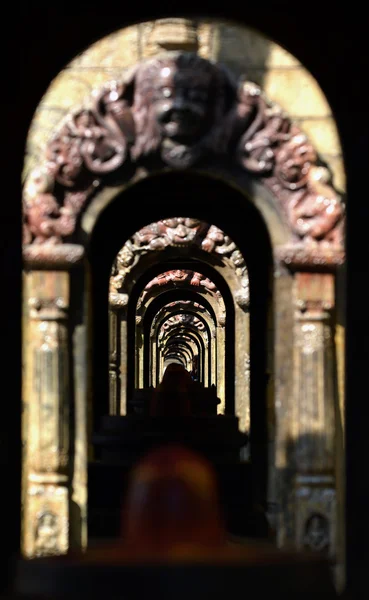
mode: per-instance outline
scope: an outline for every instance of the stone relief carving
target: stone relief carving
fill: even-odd
[[[166,285],[171,282],[175,284],[182,283],[187,283],[192,286],[198,287],[203,286],[206,290],[213,291],[217,291],[216,285],[211,280],[200,273],[188,270],[177,269],[175,270],[168,271],[159,275],[150,281],[145,287],[146,292],[154,287]]]
[[[150,336],[154,335],[157,327],[158,322],[166,311],[167,317],[174,316],[169,313],[174,311],[171,309],[179,309],[183,311],[192,307],[196,312],[198,314],[204,313],[211,317],[211,316],[207,309],[203,306],[196,302],[189,300],[177,300],[166,305],[160,312],[156,314],[151,325]]]
[[[320,477],[322,481],[318,483],[312,479],[318,480],[319,476],[307,476],[306,481],[302,484],[297,483],[296,492],[296,520],[296,541],[299,548],[306,548],[312,551],[323,553],[333,557],[336,550],[337,507],[336,492],[333,486],[334,484],[332,479],[332,487],[326,487],[323,481],[324,477]]]
[[[65,554],[68,549],[69,538],[68,511],[68,488],[64,486],[52,485],[48,483],[31,483],[27,495],[27,500],[25,508],[27,515],[25,522],[26,526],[25,531],[24,548],[25,554],[28,558]]]
[[[197,309],[197,312],[207,312],[207,310],[203,306],[198,303],[191,300],[179,300],[170,303],[165,307],[167,308],[171,308],[182,307],[182,305],[185,307],[190,305]]]
[[[306,137],[278,106],[268,101],[258,86],[242,79],[237,83],[224,68],[192,53],[170,52],[164,57],[156,57],[137,65],[125,80],[111,82],[90,99],[90,105],[71,113],[47,148],[45,162],[27,180],[24,192],[24,244],[53,244],[68,241],[75,233],[79,216],[89,199],[111,173],[124,182],[140,164],[155,164],[177,168],[187,168],[218,156],[227,161],[231,160],[249,173],[260,178],[271,191],[290,226],[292,243],[299,242],[341,246],[344,206],[331,184],[328,170],[319,166],[317,155]],[[185,239],[179,236],[179,244]]]
[[[59,530],[58,517],[59,516],[50,511],[45,511],[38,516],[37,528],[36,529],[35,544],[36,556],[54,555],[58,553],[58,539],[60,531]]]
[[[249,282],[247,268],[242,254],[233,241],[221,230],[215,226],[195,219],[178,217],[152,223],[138,231],[125,244],[118,254],[113,266],[110,282],[110,295],[112,304],[117,304],[120,297],[123,296],[122,291],[126,277],[133,267],[137,265],[142,255],[151,251],[161,251],[168,247],[188,247],[195,246],[208,253],[213,253],[218,255],[229,265],[234,269],[239,280],[239,288],[235,293],[235,299],[241,308],[246,309],[249,304]],[[146,291],[155,286],[165,285],[171,281],[175,283],[186,282],[194,286],[202,286],[206,289],[216,294],[220,294],[215,285],[210,279],[197,272],[182,270],[173,270],[159,275],[146,285]]]
[[[170,329],[171,327],[179,325],[192,325],[201,331],[205,331],[205,326],[204,322],[195,316],[191,314],[182,313],[169,317],[166,321],[162,326],[162,331],[164,332]]]
[[[329,521],[324,515],[315,513],[308,518],[305,526],[304,545],[309,549],[315,551],[322,551],[329,548],[330,532]]]

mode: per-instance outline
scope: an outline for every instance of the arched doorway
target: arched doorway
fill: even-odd
[[[200,66],[225,92],[223,106],[211,107],[200,124],[202,138],[209,132],[205,145],[192,143],[176,152],[175,144],[162,144],[167,138],[161,133],[156,147],[154,141],[151,167],[144,163],[143,170],[136,170],[142,149],[133,135],[133,169],[130,179],[135,184],[135,178],[143,178],[163,160],[164,170],[191,170],[194,163],[204,161],[199,172],[208,176],[224,178],[249,197],[248,206],[260,211],[269,230],[273,248],[273,259],[278,262],[274,280],[276,288],[275,301],[277,309],[276,329],[277,345],[281,351],[275,363],[284,366],[275,385],[275,403],[279,436],[276,453],[276,465],[284,474],[282,506],[286,511],[295,482],[296,471],[290,468],[289,453],[289,436],[296,442],[304,437],[304,427],[324,429],[326,417],[331,424],[332,405],[311,421],[311,416],[304,412],[304,406],[311,406],[302,391],[300,382],[308,371],[318,378],[318,372],[312,368],[312,364],[326,364],[326,352],[330,352],[332,340],[330,311],[333,305],[331,272],[342,260],[341,238],[342,210],[336,194],[327,181],[318,180],[327,173],[316,167],[316,159],[310,146],[286,117],[277,111],[263,110],[264,99],[255,86],[241,86],[239,95],[226,83],[220,70],[186,55],[164,58],[158,70],[169,70],[167,75],[179,74],[185,89],[192,89],[193,84],[186,78]],[[63,265],[77,264],[88,234],[98,215],[122,189],[115,178],[95,177],[89,183],[94,190],[78,190],[78,194],[69,193],[70,177],[80,177],[72,171],[61,173],[58,184],[63,211],[59,209],[45,180],[36,182],[36,195],[27,187],[25,256],[29,266],[58,264],[59,269]],[[89,169],[98,170],[120,169],[125,159],[125,136],[130,139],[130,101],[116,88],[99,98],[105,116],[120,127],[119,139],[112,140],[101,131],[101,122],[86,121],[91,115],[84,112],[73,117],[70,123],[75,131],[69,131]],[[332,471],[331,445],[334,427],[322,443],[303,443],[301,469],[311,478],[315,469]],[[68,282],[74,283],[74,277],[58,273],[49,277],[60,291],[55,311],[48,312],[50,321],[63,322]],[[292,525],[288,515],[284,514],[279,527],[281,541],[297,535],[298,519]],[[231,138],[223,139],[224,130],[212,127],[211,112],[219,109],[229,119],[226,132]],[[57,359],[68,356],[68,343],[64,344],[65,326],[46,326],[49,335],[56,329],[63,348]],[[295,354],[282,342],[289,330],[301,341],[293,347]],[[95,142],[85,139],[82,129],[97,126]],[[149,78],[150,69],[159,66],[150,64],[138,70],[138,80]],[[221,145],[239,148],[230,163]],[[92,286],[95,305],[100,293],[96,286],[96,271],[92,270]],[[291,410],[297,406],[298,414],[291,431]],[[45,323],[45,305],[34,307]],[[240,244],[222,218],[218,223]],[[31,285],[40,285],[37,273],[31,273]],[[326,486],[333,491],[334,481],[330,473]],[[94,200],[87,204],[88,191],[94,191]],[[94,235],[104,219],[102,214],[94,228]],[[292,301],[297,300],[298,314],[293,314]],[[259,115],[259,129],[251,129]],[[95,194],[102,182],[104,194]],[[83,380],[83,376],[77,368],[75,376]],[[305,355],[314,355],[313,361],[305,360]],[[62,490],[64,481],[60,472],[59,483]],[[59,494],[60,502],[65,504],[65,495]],[[56,242],[55,246],[44,244],[46,240]],[[331,381],[330,370],[323,381]],[[294,404],[284,405],[291,400],[293,388]],[[206,209],[203,214],[193,213],[207,219]],[[263,186],[256,182],[255,175],[261,179]],[[59,243],[71,241],[74,247]],[[99,151],[96,139],[102,141]],[[79,385],[82,395],[85,386]],[[158,217],[166,218],[165,211]],[[37,462],[33,469],[40,470]]]

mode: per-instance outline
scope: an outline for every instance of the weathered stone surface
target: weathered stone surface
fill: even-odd
[[[210,59],[213,57],[214,43],[214,35],[215,27],[212,23],[202,22],[198,26],[198,31],[197,29],[198,36],[199,48],[198,52],[200,56]]]
[[[196,22],[189,19],[172,18],[170,19],[160,19],[156,21],[142,24],[140,29],[141,33],[140,45],[141,47],[141,57],[145,58],[153,56],[164,51],[177,50],[181,50],[195,52],[199,51],[199,42]]]
[[[124,68],[134,64],[140,59],[139,54],[139,31],[138,26],[132,26],[113,33],[100,40],[88,48],[73,60],[69,66],[74,67],[84,68],[88,67],[93,68],[109,68],[113,67]]]
[[[332,176],[333,182],[337,190],[341,192],[344,192],[346,188],[346,177],[343,160],[342,156],[338,154],[334,156],[329,154],[321,153],[321,159],[326,162],[332,172]]]
[[[266,95],[283,107],[289,114],[292,118],[313,117],[326,117],[331,115],[331,110],[316,80],[302,65],[301,67],[281,69],[270,69],[265,73],[263,87]]]
[[[340,145],[338,133],[333,117],[329,117],[317,118],[316,117],[308,118],[303,118],[298,122],[300,127],[308,137],[319,153],[332,155],[337,153]]]

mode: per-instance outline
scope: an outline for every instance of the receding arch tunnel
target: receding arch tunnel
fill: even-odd
[[[125,241],[136,231],[148,223],[173,215],[174,207],[173,198],[176,198],[176,206],[181,205],[186,208],[185,212],[191,216],[217,225],[230,236],[241,250],[246,262],[249,273],[250,285],[250,306],[255,310],[250,310],[250,338],[255,347],[251,353],[255,368],[251,384],[251,390],[255,388],[259,406],[266,402],[261,399],[265,394],[265,355],[267,308],[271,292],[271,282],[272,264],[270,240],[265,224],[259,212],[251,202],[246,202],[242,193],[224,182],[204,174],[184,173],[180,171],[150,177],[132,186],[119,196],[104,210],[95,227],[88,250],[93,276],[91,283],[94,298],[93,323],[101,352],[105,349],[108,356],[108,337],[105,324],[100,315],[108,312],[108,289],[111,266],[115,257]],[[107,370],[97,358],[93,370],[95,398],[106,398],[105,392],[108,387]],[[128,207],[132,203],[142,205],[145,216],[145,221],[130,220],[127,228],[125,215]],[[149,264],[146,277],[147,281],[165,268],[156,265],[149,271]],[[97,399],[95,415],[103,414],[105,409]],[[205,265],[201,264],[201,269],[206,276],[210,272]],[[181,267],[192,267],[195,265],[181,261]],[[160,198],[160,204],[154,204],[149,199]],[[216,277],[212,269],[211,277]],[[235,220],[234,215],[240,216]],[[109,231],[108,238],[105,231]]]
[[[86,531],[86,438],[86,407],[95,417],[95,427],[102,415],[119,416],[115,422],[128,423],[124,416],[133,393],[146,382],[141,376],[142,354],[137,353],[138,341],[146,341],[141,329],[140,295],[128,322],[121,318],[144,272],[153,267],[197,270],[224,281],[222,296],[224,311],[215,309],[211,296],[207,296],[216,316],[206,333],[214,329],[216,349],[224,343],[227,387],[221,383],[221,367],[216,373],[206,345],[207,338],[186,324],[177,327],[175,308],[165,310],[174,331],[162,333],[154,327],[160,359],[158,378],[163,374],[164,362],[178,358],[190,368],[198,357],[200,380],[209,368],[224,405],[216,408],[238,412],[240,430],[251,432],[252,493],[255,499],[266,501],[266,450],[269,443],[269,476],[272,490],[267,501],[278,498],[279,522],[274,521],[282,546],[289,537],[304,546],[312,525],[323,522],[331,529],[327,538],[335,540],[336,510],[320,503],[324,519],[313,518],[313,495],[304,506],[289,500],[302,489],[299,477],[310,466],[309,493],[315,494],[313,481],[322,465],[313,461],[319,455],[329,476],[328,494],[336,494],[332,447],[336,429],[331,417],[335,402],[334,327],[334,270],[342,261],[342,206],[324,163],[303,134],[304,126],[293,122],[268,96],[272,90],[266,81],[265,92],[250,82],[239,80],[239,97],[233,84],[222,89],[231,95],[224,127],[213,120],[212,103],[208,104],[202,124],[210,126],[211,146],[189,142],[193,170],[181,148],[169,152],[167,135],[161,129],[160,139],[146,128],[144,142],[151,144],[142,154],[137,144],[142,120],[135,101],[139,86],[134,74],[127,97],[124,81],[117,82],[120,92],[101,96],[98,107],[91,97],[92,113],[75,109],[47,146],[47,162],[38,160],[42,169],[27,176],[24,198],[25,259],[32,272],[24,274],[36,296],[29,299],[30,341],[26,364],[27,383],[44,371],[32,362],[35,355],[49,374],[25,391],[34,420],[30,429],[32,443],[44,460],[55,449],[74,474],[54,492],[67,493],[56,510],[59,519],[75,500],[82,519],[66,518],[69,526],[55,542],[58,551],[68,547],[71,536],[81,544]],[[197,218],[219,228],[236,243],[240,253],[233,256],[234,271],[230,273],[216,252],[204,258],[201,247],[179,252],[174,242],[161,256],[147,253],[130,270],[130,281],[109,314],[109,328],[115,343],[109,346],[109,381],[104,364],[108,342],[105,314],[107,291],[110,304],[109,267],[119,247],[145,226],[162,220],[180,223],[183,230]],[[41,538],[43,523],[32,495],[34,476],[50,490],[48,478],[34,461],[27,484],[26,521],[34,529],[26,534],[26,553],[49,551]],[[165,61],[178,77],[190,63],[197,75],[207,69],[219,75],[223,68],[219,55],[212,65],[204,58],[168,53]],[[52,447],[44,448],[40,423],[47,422],[44,398],[53,401],[53,418],[58,431]],[[137,127],[128,141],[121,110],[129,113]],[[72,447],[60,449],[58,436],[72,431]],[[59,387],[67,362],[70,367],[69,390]],[[190,95],[195,97],[197,85],[191,74],[185,81]],[[231,135],[225,152],[218,134],[229,128]],[[287,469],[290,473],[277,494],[275,480]],[[55,322],[48,322],[49,301],[56,308]],[[37,272],[45,268],[44,260],[58,269],[45,275]],[[70,421],[60,413],[60,406],[73,409]],[[241,58],[230,69],[235,85]],[[241,269],[242,290],[233,285]],[[122,397],[114,396],[120,378]],[[94,354],[93,369],[87,355],[91,348]],[[220,319],[229,333],[218,343],[223,334]],[[154,108],[155,100],[148,98],[147,110]],[[113,394],[108,408],[108,380]],[[126,368],[136,352],[134,369]],[[251,410],[247,376],[251,376]],[[139,63],[134,71],[143,73],[144,63]],[[91,120],[98,114],[97,128],[91,126]],[[50,373],[59,373],[51,387]],[[284,60],[295,60],[277,49]],[[321,321],[315,320],[317,304]],[[314,437],[311,447],[304,442]],[[58,464],[52,475],[58,477]],[[240,268],[240,257],[247,266]],[[45,278],[49,284],[41,289]]]

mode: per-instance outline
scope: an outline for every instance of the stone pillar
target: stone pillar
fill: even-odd
[[[216,372],[217,367],[216,346],[217,346],[216,335],[216,327],[212,325],[211,326],[211,331],[210,335],[211,337],[210,342],[211,364],[211,378],[210,385],[214,385],[217,386],[217,370]]]
[[[295,542],[297,547],[323,552],[334,559],[336,552],[336,532],[337,526],[336,509],[335,456],[335,416],[337,397],[335,370],[334,333],[334,325],[332,313],[334,306],[334,274],[308,273],[296,273],[295,278],[295,294],[296,304],[294,334],[294,378],[292,413],[292,434],[296,472],[294,496],[295,512]]]
[[[32,271],[25,274],[29,309],[29,319],[28,346],[25,351],[26,357],[27,398],[25,398],[28,416],[25,434],[27,447],[25,468],[27,473],[26,482],[23,533],[23,552],[28,557],[44,556],[65,554],[69,547],[70,533],[69,522],[71,493],[72,489],[69,433],[70,403],[70,342],[68,322],[70,301],[70,279],[68,271]]]
[[[217,331],[216,335],[217,341],[217,394],[220,400],[217,409],[218,414],[225,414],[225,314],[222,314],[217,324]]]
[[[109,317],[110,328],[109,355],[110,398],[109,401],[110,411],[116,410],[116,412],[110,414],[126,415],[127,411],[127,315],[128,295],[124,293],[110,292],[109,297],[109,301],[110,313],[116,315],[110,320],[110,314]],[[116,339],[116,344],[113,340]]]
[[[158,384],[162,381],[164,370],[164,364],[163,347],[160,347],[159,350],[159,369]]]
[[[139,388],[144,388],[144,343],[145,343],[143,326],[142,322],[142,318],[140,315],[136,315],[135,320],[135,354],[136,352],[135,361],[135,367],[136,371],[135,376],[135,385]]]
[[[292,543],[293,537],[293,521],[291,514],[291,491],[294,487],[294,466],[290,451],[291,441],[290,425],[292,418],[292,406],[295,401],[293,390],[294,364],[293,342],[294,320],[293,287],[294,282],[293,275],[284,265],[277,260],[275,265],[274,278],[274,296],[273,300],[274,320],[274,405],[268,415],[268,429],[273,428],[275,434],[273,451],[270,456],[268,479],[268,514],[270,521],[276,528],[277,546],[284,547]]]
[[[235,413],[239,420],[239,427],[241,432],[250,433],[250,323],[249,302],[248,300],[241,303],[236,296],[235,311],[235,409]]]
[[[149,358],[150,364],[146,367],[150,369],[150,385],[156,388],[157,384],[157,343],[156,330],[152,328],[150,330],[150,341],[149,339],[150,347],[150,353]]]
[[[118,330],[118,326],[119,318],[117,312],[117,307],[113,305],[109,307],[109,415],[120,415],[120,383],[119,352],[120,338]]]

